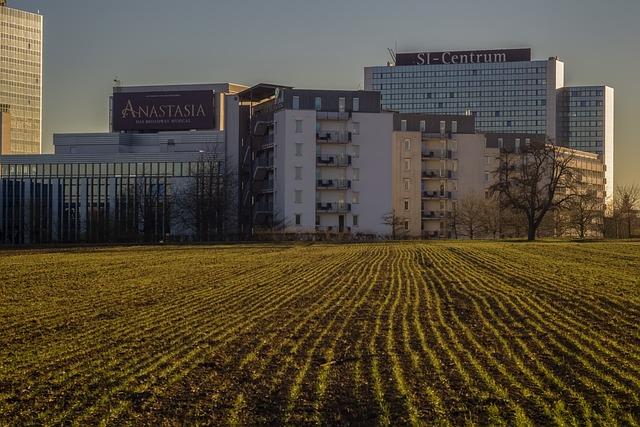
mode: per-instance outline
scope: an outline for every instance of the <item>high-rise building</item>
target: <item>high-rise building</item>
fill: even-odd
[[[505,49],[507,50],[397,53],[395,64],[364,68],[365,90],[380,90],[382,108],[398,112],[457,115],[472,114],[476,119],[476,130],[481,133],[529,134],[546,136],[559,145],[598,154],[606,165],[607,195],[611,196],[613,192],[613,89],[605,86],[565,87],[564,63],[555,57],[541,60],[532,60],[531,49]]]
[[[7,7],[4,1],[0,1],[0,133],[0,154],[37,154],[41,152],[42,100],[42,54],[43,50],[42,39],[43,20],[41,15]]]

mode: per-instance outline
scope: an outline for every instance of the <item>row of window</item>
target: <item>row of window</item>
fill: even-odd
[[[440,82],[436,81],[422,82],[396,83],[381,83],[373,84],[373,90],[405,89],[445,88],[471,87],[506,86],[517,86],[546,85],[546,79],[522,79],[520,80],[478,80],[462,81]]]
[[[581,100],[579,101],[569,101],[571,102],[560,104],[563,105],[567,105],[571,107],[594,107],[599,106],[599,107],[603,106],[603,101],[601,100]]]
[[[338,97],[338,103],[337,108],[339,113],[344,113],[346,109],[346,97]],[[292,109],[296,110],[300,110],[300,96],[293,95]],[[316,111],[321,111],[323,103],[322,97],[317,96],[319,97],[315,97],[314,104]],[[355,96],[352,100],[352,111],[357,112],[359,111],[359,98]]]
[[[424,71],[407,71],[373,72],[372,79],[407,78],[436,77],[455,77],[464,76],[487,75],[499,75],[522,74],[546,74],[546,67],[501,68],[492,68],[470,69],[460,69]]]
[[[61,164],[41,164],[33,165],[0,164],[0,176],[5,177],[25,177],[29,176],[34,177],[49,177],[54,178],[58,177],[85,176],[122,176],[160,175],[173,176],[188,176],[194,173],[202,164],[202,162],[144,162],[139,163],[83,163]]]
[[[544,96],[547,92],[544,90],[513,90],[511,91],[473,91],[457,92],[413,93],[405,93],[383,94],[381,98],[384,100],[393,99],[436,99],[459,98],[478,98],[501,97],[532,96]]]
[[[546,106],[546,99],[521,99],[517,100],[474,101],[460,102],[439,102],[421,103],[417,102],[407,103],[389,102],[391,101],[383,101],[383,107],[393,109],[397,108],[410,109],[441,108],[448,108],[452,109],[459,108],[465,109],[470,108],[511,107],[525,107]]]
[[[569,88],[571,98],[572,97],[602,97],[603,95],[603,91],[601,90],[580,90]]]

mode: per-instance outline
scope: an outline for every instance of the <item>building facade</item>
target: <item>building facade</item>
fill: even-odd
[[[37,154],[41,152],[42,126],[42,66],[43,44],[43,20],[41,15],[6,7],[3,1],[0,5],[0,123],[1,128],[0,137],[0,154]]]
[[[252,153],[242,157],[252,162],[250,187],[253,204],[252,226],[256,232],[277,230],[286,233],[302,234],[307,233],[386,235],[389,229],[383,218],[392,208],[391,160],[393,113],[381,111],[378,92],[350,91],[308,90],[259,86],[247,90],[241,97],[264,90],[264,96],[252,110],[249,127],[252,144]]]
[[[507,49],[488,51],[396,53],[396,64],[364,68],[365,90],[380,90],[383,108],[403,113],[449,114],[454,115],[471,114],[476,117],[476,130],[481,133],[524,134],[543,135],[561,145],[601,155],[607,169],[607,194],[613,194],[613,147],[614,143],[613,114],[613,89],[605,86],[593,87],[565,87],[564,63],[554,56],[545,60],[531,60],[531,49]]]
[[[459,199],[468,194],[476,194],[483,197],[492,182],[494,163],[486,161],[497,157],[497,150],[487,149],[485,135],[475,133],[475,121],[473,116],[434,115],[410,113],[395,114],[394,128],[394,210],[398,218],[399,232],[413,238],[451,238],[455,236],[454,221],[454,214]]]
[[[231,152],[239,127],[237,114],[225,115],[227,105],[237,110],[238,98],[233,94],[246,87],[226,84],[114,88],[110,118],[112,132],[81,134],[55,134],[53,155],[0,155],[0,244],[29,244],[59,242],[157,241],[166,240],[220,240],[235,233],[236,210],[226,208],[236,204],[237,194],[233,191],[235,168],[229,165],[238,160]],[[225,128],[229,128],[231,143]]]

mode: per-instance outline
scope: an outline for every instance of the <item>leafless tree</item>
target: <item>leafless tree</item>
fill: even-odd
[[[401,238],[406,236],[406,231],[404,227],[405,222],[405,218],[397,215],[395,208],[390,211],[382,216],[382,224],[387,225],[391,227],[391,235],[393,241],[400,237]]]
[[[588,191],[583,194],[578,194],[567,202],[566,211],[562,213],[566,216],[568,224],[578,235],[579,239],[583,239],[591,232],[600,233],[604,210],[604,200],[597,196],[597,193],[593,191]]]
[[[614,216],[618,218],[619,223],[623,223],[626,228],[626,237],[632,237],[633,233],[633,226],[634,222],[637,218],[637,212],[640,207],[640,187],[636,185],[631,185],[629,186],[618,186],[615,191],[613,208],[614,212]]]
[[[237,180],[234,171],[226,166],[221,156],[214,152],[202,153],[200,160],[193,164],[188,183],[175,192],[175,219],[199,241],[223,240],[228,238],[234,233],[236,224],[234,220],[236,212],[235,198],[237,194]]]
[[[467,237],[472,240],[482,231],[485,211],[485,198],[474,192],[470,192],[463,195],[458,201],[453,210],[454,224],[456,236],[460,235]]]
[[[507,150],[502,150],[500,154],[500,164],[495,172],[497,176],[497,182],[491,186],[491,192],[501,198],[505,207],[522,213],[527,221],[527,237],[529,241],[535,240],[537,231],[545,216],[548,212],[562,207],[574,196],[575,176],[573,165],[574,157],[571,150],[556,146],[549,141],[548,143],[531,144],[525,147],[519,152],[514,152]]]

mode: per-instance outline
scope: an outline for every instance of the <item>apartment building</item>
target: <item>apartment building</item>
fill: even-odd
[[[285,233],[344,233],[374,235],[389,235],[389,227],[382,218],[392,210],[392,145],[393,113],[380,110],[379,92],[355,91],[308,90],[259,85],[240,94],[240,99],[250,111],[246,116],[249,125],[252,156],[241,154],[242,158],[252,160],[251,194],[253,209],[251,221],[254,232],[279,230]]]
[[[475,133],[475,117],[468,115],[459,116],[449,115],[432,115],[415,113],[395,114],[394,121],[394,210],[398,219],[399,231],[410,237],[441,238],[453,238],[453,213],[459,198],[474,192],[484,195],[487,187],[492,183],[490,171],[494,164],[485,160],[498,154],[486,149],[484,135]]]

